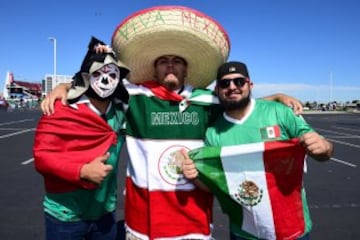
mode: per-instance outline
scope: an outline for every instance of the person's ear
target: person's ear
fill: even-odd
[[[249,84],[250,89],[252,89],[254,84],[252,83],[254,82],[250,81]]]

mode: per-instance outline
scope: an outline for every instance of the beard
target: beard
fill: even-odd
[[[219,101],[221,105],[222,107],[223,105],[224,110],[242,110],[246,108],[250,102],[251,98],[250,97],[250,93],[248,96],[242,99],[237,101],[232,100],[228,100],[220,99],[219,97]]]
[[[167,81],[163,83],[165,84],[164,85],[168,90],[173,91],[177,90],[179,87],[179,83],[174,81]]]

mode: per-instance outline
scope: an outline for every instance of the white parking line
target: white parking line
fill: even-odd
[[[359,136],[360,135],[356,135],[344,133],[333,131],[323,129],[319,128],[316,129],[319,130],[332,133],[337,134],[339,134],[343,136],[343,137],[358,138]],[[328,136],[327,135],[327,139],[328,139],[333,142],[349,146],[357,148],[360,148],[360,145],[353,144],[345,142],[339,141],[333,139]],[[336,138],[340,138],[339,136]]]
[[[25,161],[20,164],[25,165],[26,165],[34,161],[34,158],[32,158],[30,159]]]
[[[329,159],[336,162],[346,165],[347,165],[351,167],[355,167],[353,168],[357,167],[357,165],[344,161],[343,161],[339,159],[333,158]]]
[[[25,129],[23,128],[0,128],[0,130],[5,130],[9,131],[20,130]]]
[[[0,126],[5,125],[7,125],[17,123],[25,122],[30,121],[34,121],[34,119],[22,119],[24,120],[14,121],[4,123],[0,123]]]
[[[0,139],[10,137],[16,135],[17,135],[28,132],[33,131],[36,129],[34,128],[30,128],[32,129],[27,129],[17,132],[9,134],[3,135],[0,136]]]
[[[344,136],[332,135],[322,135],[325,137],[329,139],[329,138],[344,139],[356,139],[360,138],[360,136],[358,135],[348,135]]]
[[[349,146],[357,148],[360,148],[360,145],[357,145],[345,142],[339,141],[333,139],[327,138],[332,142],[333,142]]]
[[[360,208],[360,204],[358,203],[348,203],[344,204],[323,204],[319,205],[315,204],[309,204],[309,208],[317,208],[315,209],[324,208]]]
[[[346,133],[334,131],[329,130],[320,128],[316,128],[316,130],[327,132],[334,133],[332,134],[337,134],[345,136],[353,136],[353,134]]]
[[[343,130],[354,132],[355,131],[356,132],[360,132],[360,130],[359,129],[349,128],[334,126],[332,126],[333,128]]]

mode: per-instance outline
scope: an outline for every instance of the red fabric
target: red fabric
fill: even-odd
[[[162,238],[178,236],[182,236],[193,233],[197,233],[206,235],[210,235],[210,227],[206,223],[212,222],[212,209],[213,199],[212,194],[197,189],[190,191],[152,191],[150,192],[146,189],[140,188],[133,184],[130,177],[127,177],[126,181],[125,222],[130,228],[138,232],[149,236],[150,240],[162,237]],[[148,204],[156,207],[149,209]]]
[[[305,155],[305,150],[298,142],[298,138],[287,142],[269,142],[265,143],[264,161],[269,194],[270,197],[276,235],[277,239],[295,239],[299,237],[303,234],[305,229],[301,191],[304,159]]]
[[[274,125],[275,138],[277,138],[281,136],[281,131],[279,126],[277,124],[275,127]]]
[[[151,90],[156,96],[157,97],[162,100],[176,101],[179,102],[184,99],[183,98],[183,97],[173,91],[169,91],[168,89],[154,81],[149,81],[142,83],[143,86]]]
[[[55,103],[55,113],[49,116],[42,116],[39,122],[35,135],[34,148],[33,146],[34,161],[36,170],[44,176],[45,185],[46,191],[55,193],[72,191],[80,188],[91,189],[96,188],[96,185],[80,179],[80,170],[83,165],[91,161],[96,157],[105,154],[112,144],[116,144],[117,140],[116,134],[106,122],[84,104],[78,104],[79,109],[75,109],[68,106],[62,105],[59,101]]]

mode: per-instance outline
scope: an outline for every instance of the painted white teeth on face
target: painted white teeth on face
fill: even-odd
[[[90,76],[90,82],[91,86],[94,90],[100,97],[105,98],[109,96],[114,92],[116,88],[119,83],[119,71],[118,67],[114,64],[109,64],[104,66],[98,70]],[[102,80],[106,79],[106,81]]]

